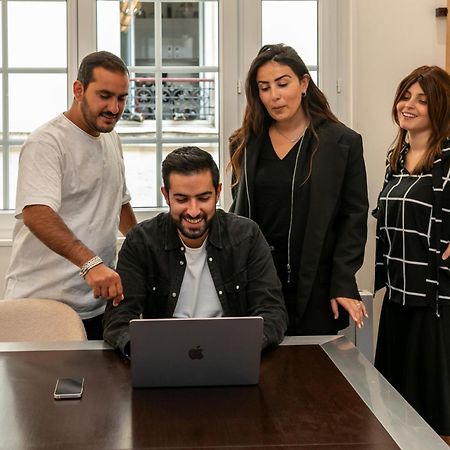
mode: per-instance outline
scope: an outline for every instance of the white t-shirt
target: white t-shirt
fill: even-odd
[[[192,248],[185,246],[186,267],[178,299],[173,316],[178,318],[207,317],[219,317],[223,315],[223,310],[215,288],[213,280],[206,259],[207,255],[206,248],[206,239],[200,248]]]
[[[116,256],[116,241],[122,205],[131,200],[126,186],[122,150],[119,137],[116,132],[101,133],[99,137],[94,137],[86,133],[61,114],[32,133],[22,147],[20,155],[16,202],[16,222],[14,230],[11,261],[6,277],[7,284],[5,298],[35,297],[60,300],[72,306],[84,320],[103,313],[106,301],[93,298],[91,289],[79,275],[79,268],[47,247],[31,233],[22,220],[22,211],[25,206],[36,204],[49,206],[59,215],[75,236],[103,260],[106,265],[115,268]]]

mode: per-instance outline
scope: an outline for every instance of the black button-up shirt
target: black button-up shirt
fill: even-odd
[[[206,245],[208,266],[225,316],[262,316],[264,320],[264,338],[263,347],[278,344],[283,338],[287,325],[287,316],[279,282],[268,245],[257,225],[252,221],[218,209],[211,225]],[[122,281],[125,298],[116,308],[110,302],[106,309],[104,319],[104,339],[123,351],[129,340],[129,321],[140,317],[147,318],[165,318],[172,317],[177,303],[186,266],[183,244],[178,235],[177,229],[168,213],[163,213],[154,218],[140,223],[129,232],[119,254],[117,269]]]

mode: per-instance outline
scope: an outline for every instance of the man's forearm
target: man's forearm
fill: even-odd
[[[50,249],[81,268],[84,264],[96,255],[77,238],[67,226],[58,214],[49,207],[44,205],[32,205],[24,208],[22,214],[24,223],[36,237]],[[103,264],[97,264],[89,268],[83,276],[86,283],[92,288],[93,298],[99,298],[112,299],[113,304],[117,305],[123,298],[123,291],[121,281],[119,276],[115,271]]]
[[[67,259],[80,268],[89,260],[96,255],[78,239],[67,226],[58,214],[49,207],[44,205],[32,205],[24,208],[22,214],[24,223],[37,238],[53,251]]]
[[[120,232],[125,236],[127,235],[128,231],[132,229],[137,223],[135,215],[130,203],[125,203],[122,207],[120,215],[120,219],[119,228]]]

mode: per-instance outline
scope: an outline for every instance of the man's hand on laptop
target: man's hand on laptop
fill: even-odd
[[[94,298],[102,298],[113,301],[112,302],[115,307],[124,299],[122,286],[120,277],[118,273],[108,267],[104,264],[99,264],[88,271],[85,277],[85,281],[92,289]]]

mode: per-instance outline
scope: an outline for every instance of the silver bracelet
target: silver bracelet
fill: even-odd
[[[103,263],[103,261],[99,256],[95,256],[89,260],[81,267],[80,274],[80,275],[83,279],[89,271],[89,270],[98,265]]]

